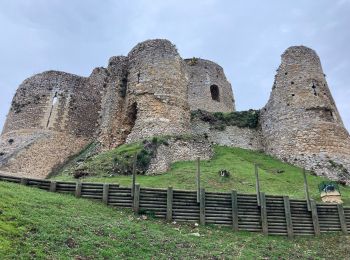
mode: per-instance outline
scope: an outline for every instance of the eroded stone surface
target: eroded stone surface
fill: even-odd
[[[207,160],[212,157],[213,153],[212,145],[204,138],[198,136],[193,139],[185,140],[173,138],[169,140],[167,145],[161,145],[157,148],[157,152],[156,156],[152,159],[148,170],[146,174],[150,175],[163,173],[169,170],[171,163],[178,161],[185,161],[196,160],[198,157],[202,160]]]
[[[346,171],[350,172],[350,137],[342,122],[324,75],[319,58],[315,51],[303,46],[295,46],[287,49],[282,56],[282,62],[278,70],[268,104],[261,111],[261,123],[264,148],[266,152],[291,163],[313,170],[316,174],[326,176],[332,179],[345,181],[349,182],[350,178]],[[345,170],[340,170],[342,164]]]
[[[188,96],[190,107],[192,111],[200,109],[211,112],[231,112],[235,111],[235,103],[231,85],[226,78],[222,67],[212,61],[196,58],[186,59],[187,67],[189,78],[189,83]]]
[[[190,123],[190,110],[201,109],[212,112],[231,112],[236,110],[231,85],[227,80],[221,67],[213,62],[197,58],[183,60],[172,43],[167,40],[156,39],[143,42],[135,46],[127,56],[118,56],[110,58],[107,68],[95,68],[89,77],[82,77],[58,71],[47,71],[28,78],[20,85],[13,100],[0,140],[0,170],[38,177],[44,177],[74,154],[78,152],[87,144],[93,141],[99,141],[103,150],[111,149],[124,143],[137,141],[155,136],[175,136],[193,134],[202,136],[203,140],[198,143],[179,141],[170,142],[169,147],[160,147],[148,173],[161,172],[176,160],[193,160],[200,154],[203,159],[210,157],[212,151],[209,144],[213,143],[257,150],[263,150],[286,161],[313,170],[316,174],[350,183],[350,137],[342,122],[324,76],[319,58],[313,50],[302,46],[291,47],[282,55],[282,59],[268,103],[260,112],[260,124],[255,128],[228,126],[221,130],[211,128],[208,123],[194,120]]]
[[[259,128],[253,128],[233,126],[226,126],[224,130],[219,130],[211,127],[209,123],[197,119],[192,121],[192,130],[193,134],[198,135],[205,136],[211,144],[212,143],[233,147],[239,147],[244,149],[257,150],[263,150],[262,141],[262,137],[261,132]]]
[[[87,145],[88,141],[86,138],[78,137],[59,132],[43,130],[37,130],[33,131],[28,129],[9,132],[1,136],[0,140],[1,150],[5,152],[5,157],[0,160],[1,170],[10,174],[18,176],[23,176],[39,178],[44,178],[56,167],[64,163],[67,158],[77,153]],[[11,145],[7,142],[11,139],[15,141]]]

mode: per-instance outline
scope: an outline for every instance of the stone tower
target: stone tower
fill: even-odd
[[[189,81],[188,98],[191,111],[199,109],[211,112],[231,112],[235,111],[235,104],[231,84],[227,80],[222,67],[212,61],[197,58],[187,59],[186,60],[189,77]]]
[[[128,59],[124,56],[114,56],[109,59],[107,68],[100,68],[107,75],[101,89],[102,89],[101,96],[102,96],[99,126],[97,134],[97,139],[101,144],[104,151],[115,147],[123,143],[130,132],[130,128],[127,123],[128,121],[125,117],[125,111],[127,108],[126,96],[128,71]]]
[[[350,137],[343,124],[327,84],[318,55],[313,50],[303,46],[289,47],[283,54],[281,65],[279,66],[271,94],[268,103],[261,111],[261,124],[265,151],[291,163],[299,165],[313,171],[319,175],[323,175],[336,180],[349,180],[350,164]]]
[[[0,141],[1,152],[0,161],[1,169],[7,171],[25,175],[29,172],[35,172],[35,177],[43,177],[57,165],[61,164],[65,159],[81,150],[93,137],[96,131],[97,127],[101,102],[99,85],[104,76],[96,71],[88,78],[57,71],[48,71],[33,76],[25,80],[19,87],[13,99]]]
[[[130,142],[154,136],[165,135],[179,135],[189,133],[190,129],[190,114],[187,96],[188,86],[185,63],[179,55],[175,47],[170,41],[157,39],[158,40],[150,40],[140,43],[134,47],[128,55],[129,63],[129,70],[127,86],[127,91],[129,111],[129,117],[135,120],[131,131],[126,142]]]

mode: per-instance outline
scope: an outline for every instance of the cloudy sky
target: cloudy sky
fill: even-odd
[[[198,57],[213,60],[222,66],[233,87],[237,109],[260,108],[267,102],[281,55],[286,48],[293,45],[305,45],[314,49],[320,56],[327,79],[346,127],[350,131],[350,42],[350,0],[214,0],[40,0],[0,0],[0,130],[4,122],[13,96],[18,85],[26,78],[34,74],[51,69],[64,71],[84,76],[88,76],[94,67],[107,65],[108,57],[116,55],[126,55],[136,43],[147,39],[158,38],[167,38],[175,44],[183,58]]]

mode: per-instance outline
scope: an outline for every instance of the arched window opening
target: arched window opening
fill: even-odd
[[[218,102],[220,102],[220,96],[219,89],[217,85],[211,85],[210,88],[211,95],[212,99]]]

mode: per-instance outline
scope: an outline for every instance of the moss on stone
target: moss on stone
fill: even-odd
[[[260,111],[251,109],[247,111],[232,112],[228,113],[217,112],[213,113],[201,110],[192,111],[191,116],[192,120],[196,118],[209,123],[213,129],[216,129],[221,131],[225,130],[226,126],[248,127],[249,128],[257,128],[259,123],[259,119]]]

